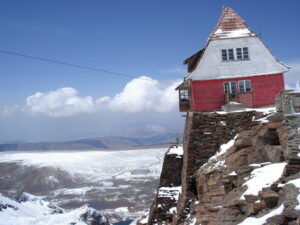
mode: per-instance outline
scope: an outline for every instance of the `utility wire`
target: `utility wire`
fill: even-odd
[[[39,57],[21,53],[10,51],[4,50],[0,50],[0,53],[5,54],[11,55],[28,58],[35,60],[43,61],[51,63],[63,65],[77,68],[89,70],[99,72],[110,74],[114,75],[119,76],[130,78],[139,79],[148,81],[152,82],[156,82],[155,80],[149,79],[146,78],[133,76],[128,74],[111,71],[87,66],[70,63],[56,60],[51,59],[47,58]],[[167,85],[171,85],[173,84],[169,83],[158,81],[159,83]]]

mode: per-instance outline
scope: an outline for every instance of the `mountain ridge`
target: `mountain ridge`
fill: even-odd
[[[172,142],[176,142],[176,138],[182,137],[182,134],[178,133],[166,133],[164,134],[146,137],[137,138],[133,137],[111,136],[105,137],[87,138],[79,139],[71,141],[56,141],[34,142],[26,142],[6,143],[0,144],[0,151],[39,151],[62,150],[121,150],[140,148],[147,148],[167,146]]]

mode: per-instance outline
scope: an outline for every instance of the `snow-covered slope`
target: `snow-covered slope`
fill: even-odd
[[[25,191],[35,195],[46,196],[48,200],[55,201],[61,207],[70,209],[74,209],[86,204],[94,208],[99,209],[107,216],[111,222],[117,222],[136,218],[139,214],[144,213],[144,208],[149,206],[155,193],[161,169],[162,159],[166,149],[151,149],[116,151],[48,152],[43,153],[35,152],[0,152],[0,193],[13,198]],[[121,207],[127,207],[126,212],[118,210]]]
[[[23,225],[67,225],[71,224],[82,225],[90,224],[91,223],[99,225],[109,225],[108,220],[95,210],[92,209],[85,206],[72,210],[66,211],[44,200],[43,198],[24,193],[18,201],[12,200],[0,194],[0,225],[14,225],[18,224]]]

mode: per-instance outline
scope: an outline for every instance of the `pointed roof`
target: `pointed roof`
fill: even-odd
[[[222,13],[216,27],[213,31],[210,36],[210,39],[220,39],[231,38],[244,37],[255,36],[255,35],[248,27],[245,22],[235,11],[228,7],[223,9]]]

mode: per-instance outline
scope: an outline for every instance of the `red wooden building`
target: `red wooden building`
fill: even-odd
[[[216,27],[210,35],[205,47],[184,61],[188,68],[188,72],[184,79],[183,83],[176,88],[179,90],[180,111],[207,111],[220,110],[223,105],[230,101],[238,102],[249,108],[273,105],[275,102],[275,97],[280,91],[284,89],[284,79],[283,74],[288,71],[288,67],[275,58],[273,55],[262,42],[258,36],[249,29],[244,20],[240,17],[230,8],[225,8],[222,13]]]

